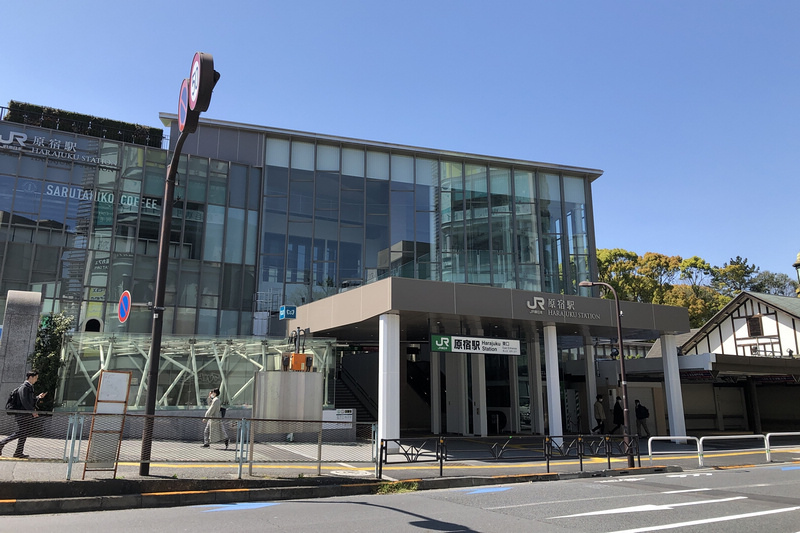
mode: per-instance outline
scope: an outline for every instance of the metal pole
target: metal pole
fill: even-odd
[[[189,133],[185,129],[178,137],[172,159],[167,171],[162,209],[157,272],[155,291],[155,300],[153,304],[152,336],[151,340],[149,373],[147,383],[147,393],[139,475],[144,476],[149,475],[150,462],[159,369],[159,364],[163,323],[164,304],[170,240],[172,211],[174,197],[175,177],[177,173],[178,162],[182,147]]]

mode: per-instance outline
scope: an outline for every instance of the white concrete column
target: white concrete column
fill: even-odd
[[[548,405],[548,418],[549,424],[548,435],[563,435],[561,400],[558,364],[557,335],[555,324],[545,324],[544,329],[545,363]]]
[[[379,360],[378,383],[378,439],[396,439],[400,437],[400,371],[399,314],[382,314],[379,318]]]
[[[442,432],[441,407],[441,352],[430,351],[430,381],[431,429],[434,435],[438,435]]]
[[[471,354],[472,384],[472,406],[473,434],[479,436],[487,436],[487,418],[486,395],[485,362],[485,356],[482,354]]]
[[[544,420],[544,390],[541,377],[541,360],[540,337],[538,328],[533,335],[534,339],[529,345],[529,376],[531,391],[531,414],[532,432],[544,435],[546,431]]]
[[[674,335],[662,335],[660,339],[662,355],[668,418],[670,435],[681,436],[686,435],[686,431],[684,411],[682,397],[676,339]]]
[[[445,353],[446,405],[446,433],[465,435],[468,428],[466,355],[462,353]]]
[[[589,433],[591,429],[596,423],[593,416],[593,404],[597,394],[597,374],[595,362],[595,348],[593,344],[585,344],[585,351],[586,396],[586,404],[582,406],[583,422],[588,424],[586,433]]]

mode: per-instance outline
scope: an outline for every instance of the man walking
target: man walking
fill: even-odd
[[[603,434],[604,432],[604,424],[606,417],[604,406],[602,405],[603,397],[600,393],[596,397],[596,401],[594,404],[594,417],[598,425],[591,429],[592,433]]]
[[[648,438],[651,435],[647,424],[647,420],[649,417],[649,410],[637,400],[635,402],[635,413],[637,425],[637,432],[641,437],[642,433],[643,428]]]
[[[17,392],[21,406],[21,411],[31,411],[31,413],[18,412],[14,414],[17,427],[17,431],[0,442],[0,456],[2,453],[3,447],[12,440],[17,439],[17,445],[13,457],[18,458],[28,458],[29,456],[24,453],[24,448],[27,437],[31,434],[33,427],[33,419],[38,417],[36,410],[36,402],[45,396],[46,392],[40,393],[38,396],[34,394],[34,385],[38,379],[38,371],[30,371],[26,373],[26,380],[17,390]]]

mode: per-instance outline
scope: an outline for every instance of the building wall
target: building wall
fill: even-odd
[[[594,246],[590,182],[600,174],[596,171],[289,132],[239,125],[226,128],[203,123],[191,137],[180,160],[173,212],[164,319],[165,334],[285,335],[276,313],[281,304],[301,305],[383,277],[401,276],[568,294],[590,294],[577,283],[591,278]],[[78,328],[133,333],[150,331],[154,285],[164,184],[169,155],[167,151],[2,121],[0,133],[0,299],[9,289],[42,291],[45,313],[64,311],[77,317]],[[121,291],[130,290],[135,305],[125,325],[116,320]]]

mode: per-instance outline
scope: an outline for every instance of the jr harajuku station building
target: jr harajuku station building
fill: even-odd
[[[595,394],[614,394],[618,376],[600,378],[599,364],[617,342],[615,302],[578,283],[597,279],[591,184],[603,174],[599,170],[361,140],[203,118],[182,149],[173,211],[157,408],[183,410],[201,405],[208,389],[222,385],[225,404],[246,408],[252,401],[253,371],[282,371],[283,354],[299,349],[309,356],[310,369],[324,374],[325,408],[358,407],[359,417],[378,421],[379,438],[395,438],[410,432],[462,434],[587,432],[594,424],[591,407]],[[33,116],[20,122],[0,121],[0,298],[11,290],[41,292],[44,314],[63,311],[75,317],[75,333],[68,339],[57,405],[69,409],[93,406],[97,375],[106,368],[133,371],[130,410],[142,406],[149,345],[161,209],[169,150],[78,133],[63,125],[44,127]],[[690,331],[686,309],[622,302],[624,340],[660,342],[663,358],[664,382],[637,385],[650,401],[664,407],[671,434],[684,435],[675,335]],[[127,289],[133,302],[128,320],[119,320],[120,297]],[[176,115],[160,114],[173,142],[178,136]]]

